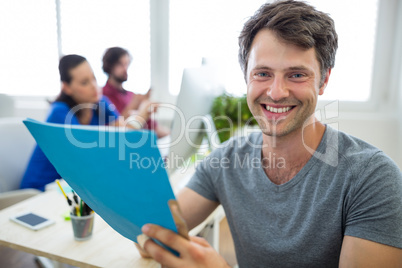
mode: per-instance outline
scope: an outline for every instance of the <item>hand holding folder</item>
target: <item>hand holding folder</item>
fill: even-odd
[[[188,234],[188,230],[187,225],[181,214],[178,203],[176,200],[169,200],[169,202],[168,203],[175,222],[176,226],[178,230],[178,234],[184,238],[188,240],[190,239]],[[138,243],[134,242],[135,245],[140,254],[143,258],[151,258],[148,254],[144,249],[144,245],[146,241],[150,238],[144,234],[140,234],[137,238]]]

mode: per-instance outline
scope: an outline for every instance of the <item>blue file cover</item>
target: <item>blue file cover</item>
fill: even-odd
[[[44,153],[62,177],[85,202],[113,228],[123,236],[137,243],[137,236],[141,234],[141,227],[147,223],[156,224],[177,232],[173,218],[168,205],[168,200],[175,199],[162,158],[156,143],[157,138],[154,132],[145,130],[133,130],[127,131],[106,126],[82,126],[45,123],[28,118],[24,123]]]

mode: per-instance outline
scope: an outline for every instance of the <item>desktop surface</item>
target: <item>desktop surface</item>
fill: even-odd
[[[93,234],[92,238],[86,241],[75,241],[71,224],[71,222],[63,219],[63,213],[68,210],[68,206],[62,194],[57,191],[50,191],[43,193],[0,211],[0,244],[11,248],[20,250],[37,255],[46,257],[57,261],[75,266],[86,267],[161,267],[155,261],[141,258],[132,241],[125,238],[112,229],[101,217],[95,214],[95,220]],[[34,231],[10,221],[10,217],[26,211],[30,211],[42,216],[52,219],[57,223],[38,231]]]

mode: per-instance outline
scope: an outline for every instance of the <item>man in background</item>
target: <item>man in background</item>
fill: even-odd
[[[128,78],[128,69],[131,62],[131,57],[128,51],[119,47],[111,47],[106,50],[103,57],[103,71],[109,76],[106,84],[103,88],[103,95],[107,96],[114,105],[119,113],[126,119],[135,114],[135,121],[141,125],[141,128],[154,130],[159,138],[165,136],[170,132],[165,128],[158,125],[155,121],[151,119],[151,115],[157,110],[157,104],[150,101],[151,89],[144,95],[134,93],[123,88],[123,84]]]

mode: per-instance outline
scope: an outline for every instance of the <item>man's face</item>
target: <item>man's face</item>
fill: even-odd
[[[121,83],[127,81],[128,75],[127,71],[131,61],[129,55],[125,54],[126,55],[121,56],[119,60],[114,66],[111,71],[110,77],[111,76],[117,81]]]
[[[277,38],[273,32],[264,28],[258,32],[252,44],[248,61],[247,78],[247,100],[249,108],[259,124],[264,134],[271,136],[275,136],[280,137],[302,129],[304,122],[314,113],[317,102],[318,95],[322,95],[328,81],[329,75],[329,70],[323,85],[319,88],[320,80],[320,65],[316,58],[315,49],[313,48],[305,50],[293,45],[287,44]]]

